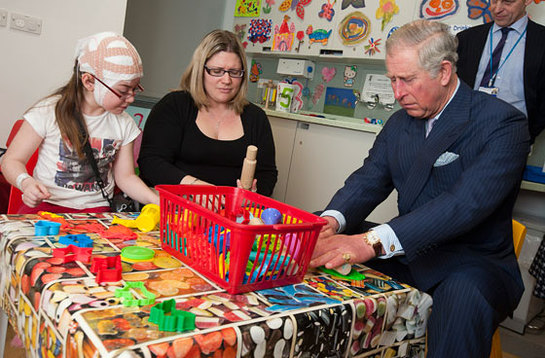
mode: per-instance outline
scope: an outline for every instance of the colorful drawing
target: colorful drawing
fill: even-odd
[[[380,50],[378,48],[379,44],[380,46],[381,39],[377,39],[376,41],[372,38],[371,38],[367,41],[369,42],[368,45],[365,45],[365,54],[370,54],[368,55],[373,56],[376,52],[380,52]]]
[[[259,17],[260,13],[261,4],[261,0],[237,0],[236,3],[234,17]]]
[[[295,26],[293,22],[289,26],[288,22],[291,18],[287,15],[285,15],[283,20],[281,26],[275,25],[275,29],[273,38],[273,42],[272,51],[282,51],[286,52],[291,51],[294,40],[295,34]]]
[[[336,75],[336,71],[335,67],[327,68],[329,67],[324,67],[321,72],[322,74],[322,80],[326,83],[330,82],[335,76]]]
[[[354,80],[357,74],[357,66],[355,65],[351,65],[349,66],[345,66],[343,79],[344,81],[344,86],[347,87],[353,87],[354,83]]]
[[[234,32],[241,42],[244,38],[246,33],[245,27],[246,29],[246,24],[238,24],[234,26]]]
[[[346,116],[350,117],[354,116],[355,106],[357,102],[357,98],[354,93],[352,89],[337,88],[331,87],[327,87],[323,112],[333,114]]]
[[[305,13],[304,6],[306,6],[310,4],[312,0],[284,0],[280,6],[278,11],[285,12],[288,10],[293,10],[295,9],[297,15],[300,19],[304,20],[304,17]]]
[[[255,43],[260,42],[258,43],[263,43],[269,40],[271,35],[272,23],[272,19],[254,19],[250,21],[250,26],[248,30],[248,40],[255,44]]]
[[[353,6],[355,8],[361,8],[365,7],[365,0],[343,0],[342,3],[341,9],[343,10],[345,9],[349,6]]]
[[[304,87],[302,83],[295,79],[290,83],[295,86],[294,98],[293,96],[291,111],[295,113],[296,113],[303,108],[304,103],[302,99]]]
[[[399,13],[399,8],[395,2],[395,0],[380,0],[380,4],[376,11],[376,19],[382,19],[381,26],[381,31],[385,31],[384,30],[385,25],[389,23],[392,19],[393,15]]]
[[[262,69],[262,65],[254,60],[253,58],[251,64],[251,65],[249,78],[251,82],[257,82],[259,79],[260,74],[263,72]]]
[[[271,12],[272,6],[273,5],[275,4],[275,0],[265,0],[265,1],[267,5],[264,8],[263,6],[263,11],[265,14],[269,14]]]
[[[420,17],[426,19],[431,20],[435,20],[444,18],[448,16],[454,15],[459,9],[459,5],[458,0],[426,0],[421,3],[420,10]]]
[[[304,31],[298,31],[296,35],[297,38],[299,42],[297,47],[296,50],[298,52],[299,52],[301,44],[304,42],[304,38],[305,34]]]
[[[321,10],[318,15],[319,17],[324,18],[331,22],[334,15],[335,15],[335,10],[334,12],[333,6],[336,2],[336,0],[333,0],[332,4],[330,0],[327,0],[327,3],[325,3],[321,6]]]
[[[339,35],[345,45],[353,45],[361,42],[367,38],[371,31],[370,20],[362,13],[357,11],[348,15],[343,19],[339,25]]]
[[[466,2],[468,9],[468,18],[473,19],[477,19],[482,17],[483,23],[487,23],[492,21],[492,17],[491,13],[489,9],[490,5],[490,0],[467,0]]]
[[[313,42],[321,43],[323,45],[327,45],[328,41],[329,38],[332,32],[332,30],[328,31],[324,29],[320,29],[314,30],[313,29],[312,25],[309,25],[306,31],[307,34],[309,38],[309,49]]]
[[[312,99],[313,104],[316,104],[323,93],[325,89],[325,87],[323,83],[319,83],[315,88],[314,93]]]

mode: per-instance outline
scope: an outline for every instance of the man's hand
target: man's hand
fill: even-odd
[[[339,227],[339,224],[335,218],[331,216],[324,216],[323,219],[327,220],[327,225],[323,226],[319,234],[318,238],[318,242],[322,239],[335,235]]]
[[[366,244],[363,238],[364,233],[357,235],[331,235],[327,237],[319,238],[313,253],[312,259],[310,263],[310,267],[317,267],[325,265],[326,268],[331,269],[338,267],[346,263],[354,264],[357,263],[363,263],[375,257],[375,253],[372,247]]]

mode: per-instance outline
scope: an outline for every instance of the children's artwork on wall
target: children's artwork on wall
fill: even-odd
[[[258,82],[260,75],[263,71],[262,69],[262,65],[254,60],[253,58],[252,60],[250,70],[249,78],[251,82]]]
[[[234,17],[259,17],[260,13],[261,5],[261,0],[236,0],[236,3]]]
[[[354,90],[341,88],[327,87],[326,91],[324,107],[323,112],[326,113],[344,116],[353,117],[357,100]]]
[[[356,75],[357,75],[357,66],[355,65],[348,65],[350,66],[345,66],[343,77],[344,85],[346,87],[353,87]]]
[[[246,29],[245,29],[247,24],[236,24],[234,27],[234,32],[241,42],[242,40],[243,42],[246,33]]]
[[[454,15],[459,9],[459,4],[458,0],[444,0],[440,1],[436,0],[423,0],[420,6],[420,17],[425,19],[432,20],[442,19],[443,18]]]
[[[304,38],[305,34],[304,31],[298,31],[296,35],[297,38],[299,42],[296,48],[296,52],[299,52],[301,44],[304,43]]]
[[[275,5],[275,0],[265,0],[266,6],[263,7],[263,13],[268,14],[270,13],[272,9],[272,5]]]
[[[303,91],[304,87],[303,84],[296,79],[295,78],[288,82],[295,86],[295,89],[291,107],[291,112],[296,113],[303,108],[304,103],[302,98],[303,96]]]
[[[258,42],[263,43],[269,40],[271,35],[272,21],[271,19],[252,19],[250,22],[250,26],[248,30],[248,40],[254,44]]]
[[[487,23],[492,21],[492,17],[491,13],[489,9],[490,5],[490,0],[468,0],[466,1],[468,12],[468,18],[477,20],[482,17],[483,23]]]
[[[368,41],[368,45],[366,45],[364,46],[365,50],[364,54],[368,54],[371,56],[375,55],[376,52],[381,52],[378,47],[380,44],[381,40],[380,38],[375,41],[372,37]]]
[[[381,26],[381,31],[384,31],[385,25],[389,23],[392,19],[394,14],[396,14],[399,12],[399,8],[394,0],[380,0],[380,4],[376,11],[376,19],[382,19]]]
[[[320,83],[315,87],[314,92],[312,99],[313,104],[316,104],[320,98],[323,93],[325,89],[325,87],[323,83]]]
[[[389,38],[393,33],[394,32],[398,29],[399,29],[399,26],[395,26],[393,27],[389,30],[389,31],[387,35],[387,38]]]
[[[309,38],[309,48],[315,42],[320,43],[325,46],[328,42],[328,40],[332,32],[332,30],[328,31],[324,29],[320,29],[314,30],[312,25],[308,25],[306,32]]]
[[[333,6],[336,2],[336,0],[332,0],[334,1],[332,3],[331,0],[327,0],[327,3],[325,3],[321,6],[321,10],[318,14],[319,18],[324,18],[331,22],[335,14],[335,12],[333,8]]]
[[[365,0],[343,0],[342,3],[341,9],[343,10],[345,9],[349,6],[353,6],[355,8],[361,8],[365,7]]]
[[[284,12],[295,9],[297,15],[300,19],[304,20],[304,18],[305,12],[304,7],[310,4],[312,0],[284,0],[281,4],[279,8],[279,11]]]
[[[291,51],[294,40],[295,34],[295,26],[293,22],[288,26],[288,22],[291,18],[287,15],[285,15],[283,20],[281,26],[275,25],[275,31],[274,31],[272,51],[281,51],[286,52]]]
[[[349,14],[340,22],[339,27],[339,35],[344,45],[354,45],[361,42],[366,39],[369,35],[371,31],[370,20],[362,13],[358,11]]]
[[[336,74],[336,70],[335,67],[329,67],[331,68],[325,67],[323,67],[321,72],[322,74],[322,80],[326,83],[330,82],[334,78]]]

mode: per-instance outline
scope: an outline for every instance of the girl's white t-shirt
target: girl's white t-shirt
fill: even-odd
[[[82,209],[110,205],[103,197],[94,172],[86,158],[80,159],[72,149],[69,143],[64,142],[61,137],[60,131],[55,119],[55,106],[60,96],[54,96],[42,100],[22,116],[43,139],[39,149],[39,153],[37,163],[32,176],[45,185],[52,196],[45,202],[77,209]],[[115,187],[112,168],[118,150],[123,146],[135,140],[141,132],[134,121],[126,112],[116,115],[106,111],[103,115],[95,116],[83,116],[90,134],[90,142],[97,165],[102,179],[105,184],[105,191],[111,198]]]

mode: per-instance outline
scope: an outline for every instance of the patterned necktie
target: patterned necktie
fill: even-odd
[[[498,69],[502,51],[506,41],[508,34],[512,29],[508,27],[503,27],[505,28],[501,28],[502,36],[499,42],[493,52],[492,57],[492,69],[488,66],[487,66],[484,74],[480,84],[481,87],[488,87],[491,77],[496,73]],[[492,82],[491,86],[494,84]]]

